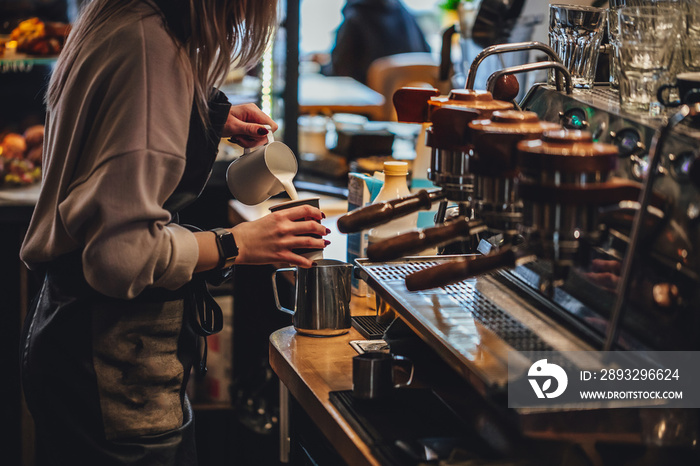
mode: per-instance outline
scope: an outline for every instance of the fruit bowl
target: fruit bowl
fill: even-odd
[[[26,129],[23,134],[12,132],[0,133],[0,187],[24,186],[39,182],[41,178],[41,160],[43,148],[44,125],[35,125]]]

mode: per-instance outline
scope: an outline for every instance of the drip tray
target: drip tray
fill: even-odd
[[[407,291],[404,278],[409,274],[464,256],[446,256],[413,256],[390,262],[371,262],[367,259],[356,259],[360,276],[429,344],[450,364],[470,381],[474,375],[482,381],[485,389],[501,391],[507,387],[508,352],[513,350],[520,351],[552,351],[560,349],[542,338],[533,328],[544,329],[540,319],[529,306],[491,276],[486,275],[434,289],[417,292]],[[558,347],[563,338],[556,336],[557,331],[548,331],[550,341],[556,341]]]
[[[374,315],[364,315],[360,316],[353,316],[351,319],[353,327],[367,339],[371,340],[382,339],[385,331],[388,327],[390,323],[385,324],[377,322],[377,317]]]
[[[428,461],[443,460],[454,457],[456,451],[466,459],[476,460],[492,457],[493,453],[487,450],[484,442],[480,440],[476,432],[431,390],[422,388],[399,388],[388,398],[377,400],[361,400],[354,397],[351,390],[330,392],[329,397],[331,402],[371,449],[373,454],[382,460],[382,464],[401,465],[424,464]]]
[[[501,338],[513,348],[519,351],[549,351],[553,349],[533,332],[491,301],[479,291],[475,285],[475,280],[464,280],[464,281],[429,291],[433,295],[442,294],[455,304],[459,305],[470,312],[467,318],[473,318]],[[413,272],[425,269],[440,264],[440,260],[426,260],[421,261],[401,263],[369,264],[365,265],[368,272],[385,291],[399,291],[405,297],[407,302],[415,303],[412,298],[416,293],[408,291],[403,284],[407,275]],[[425,306],[432,305],[433,300],[425,300]]]

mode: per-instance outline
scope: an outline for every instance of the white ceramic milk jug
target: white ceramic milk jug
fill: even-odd
[[[298,197],[292,181],[297,172],[298,167],[295,155],[290,148],[283,143],[273,139],[272,131],[268,131],[268,143],[261,146],[245,149],[243,154],[229,165],[226,176],[228,187],[235,198],[246,205],[256,205],[283,191],[287,192],[292,200]]]

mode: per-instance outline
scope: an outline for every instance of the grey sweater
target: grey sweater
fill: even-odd
[[[176,290],[190,280],[198,258],[197,241],[190,231],[170,223],[170,213],[162,207],[178,184],[185,167],[190,112],[193,99],[193,81],[183,53],[165,30],[160,16],[147,3],[96,31],[80,52],[58,104],[47,112],[42,188],[21,252],[21,258],[31,269],[64,254],[80,250],[85,278],[94,289],[110,297],[133,298],[150,285]]]

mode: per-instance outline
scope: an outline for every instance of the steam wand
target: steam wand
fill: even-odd
[[[549,57],[551,61],[561,63],[561,59],[551,47],[543,43],[534,41],[526,42],[504,44],[498,44],[487,47],[478,54],[473,61],[468,72],[467,79],[465,86],[466,89],[473,89],[475,82],[477,70],[482,61],[491,55],[509,52],[517,52],[535,49],[545,52]],[[568,70],[564,67],[560,71]]]
[[[573,87],[570,73],[566,67],[561,63],[557,61],[542,61],[513,66],[496,71],[489,76],[486,86],[488,90],[493,91],[500,78],[504,76],[509,75],[545,69],[553,69],[559,72],[564,82],[562,87],[560,78],[556,81],[556,87],[558,91],[564,91],[571,96]]]
[[[651,156],[648,167],[647,176],[643,184],[639,202],[639,208],[636,212],[631,228],[627,250],[621,268],[621,273],[617,288],[616,298],[607,329],[606,339],[602,351],[610,351],[617,340],[619,330],[619,326],[623,313],[636,250],[639,240],[646,212],[652,198],[652,190],[661,159],[661,150],[672,129],[687,117],[700,114],[700,102],[692,106],[684,105],[679,108],[678,112],[671,116],[656,132],[652,140],[650,150]]]

